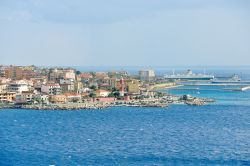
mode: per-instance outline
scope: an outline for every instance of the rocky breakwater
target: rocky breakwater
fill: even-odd
[[[22,109],[26,109],[43,110],[74,110],[91,109],[101,109],[106,108],[111,106],[111,103],[101,102],[90,102],[88,103],[72,103],[56,104],[38,105],[33,105],[35,104],[29,105],[25,105],[21,106]]]
[[[159,107],[163,108],[161,107],[166,107],[168,106],[168,102],[166,100],[160,99],[145,99],[141,100],[135,100],[120,102],[116,102],[115,105],[117,106],[121,106],[136,107]]]
[[[214,101],[216,100],[212,99],[199,98],[188,96],[190,95],[184,95],[178,99],[182,102],[183,102],[188,105],[198,106],[207,105],[205,104],[216,102]]]
[[[122,101],[124,100],[113,102],[96,102],[76,103],[66,103],[48,104],[44,105],[36,104],[26,105],[22,105],[15,108],[23,109],[42,110],[78,110],[89,109],[93,110],[98,109],[102,109],[115,106],[119,106],[138,107],[167,107],[169,103],[162,99],[142,99],[144,100],[140,100]]]

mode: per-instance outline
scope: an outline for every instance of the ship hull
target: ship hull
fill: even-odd
[[[165,77],[166,79],[179,80],[211,80],[214,78],[210,77],[201,77],[203,78],[199,77],[194,77],[196,78],[192,77],[181,77],[183,78],[179,77]]]

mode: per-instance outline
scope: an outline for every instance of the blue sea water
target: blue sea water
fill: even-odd
[[[214,104],[199,107],[183,105],[172,105],[167,108],[140,108],[118,107],[109,108],[102,110],[57,111],[17,110],[0,110],[0,165],[24,165],[105,165],[199,165],[250,165],[250,91],[241,92],[225,91],[222,87],[212,86],[202,86],[197,90],[168,90],[169,93],[176,94],[190,94],[194,96],[215,98],[218,101]]]
[[[204,98],[211,98],[217,101],[215,103],[217,106],[218,104],[223,105],[239,105],[250,106],[250,91],[237,91],[229,90],[227,89],[241,87],[243,86],[183,86],[174,89],[164,90],[163,91],[171,94],[180,95],[186,94],[197,97]]]
[[[181,106],[175,105],[168,108],[110,108],[105,110],[91,111],[41,111],[19,110],[8,110],[0,111],[1,124],[0,129],[0,165],[250,165],[250,110],[249,106],[224,105],[211,105],[199,107],[186,106],[186,105]]]

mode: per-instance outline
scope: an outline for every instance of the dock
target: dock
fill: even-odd
[[[245,91],[250,89],[250,86],[244,86],[246,87],[236,88],[224,88],[224,90],[238,91]]]
[[[183,84],[181,85],[192,86],[250,86],[250,84],[242,84],[228,83],[217,84],[205,83],[192,83],[188,84]]]
[[[247,87],[243,87],[242,90],[243,91],[249,90],[250,88],[250,86],[245,86]]]

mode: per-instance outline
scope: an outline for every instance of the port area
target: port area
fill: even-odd
[[[180,81],[176,82],[176,88],[180,86],[184,86],[184,87],[185,88],[177,88],[180,90],[199,90],[199,87],[204,86],[209,86],[220,87],[218,86],[224,87],[226,87],[222,89],[224,90],[237,91],[245,91],[250,90],[250,82],[248,81],[244,81],[237,83],[213,83],[210,81],[193,81],[189,80],[191,81]],[[185,86],[190,86],[187,89]],[[194,88],[190,88],[191,85],[191,87],[193,87]],[[172,88],[175,89],[175,87]]]
[[[250,82],[246,82],[232,83],[213,83],[210,81],[195,81],[192,80],[188,81],[178,81],[177,80],[176,85],[187,86],[250,86]]]

